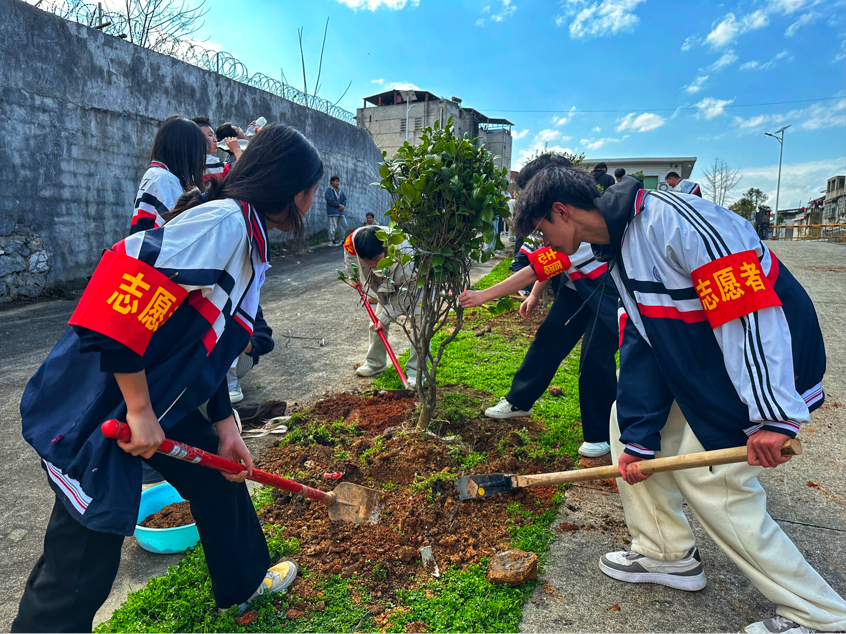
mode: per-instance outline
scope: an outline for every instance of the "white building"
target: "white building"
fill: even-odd
[[[608,166],[607,173],[613,176],[616,169],[621,168],[625,169],[627,174],[642,172],[644,185],[648,189],[668,189],[669,187],[664,180],[667,173],[673,171],[677,173],[684,179],[689,179],[698,157],[644,157],[642,158],[620,158],[614,159],[586,158],[581,165],[590,169],[597,164],[603,162]]]

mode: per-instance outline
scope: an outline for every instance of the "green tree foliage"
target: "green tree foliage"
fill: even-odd
[[[766,202],[769,197],[757,188],[749,188],[738,201],[729,206],[729,209],[744,218],[750,221],[754,221],[755,215],[759,206]]]
[[[398,263],[411,267],[409,287],[416,285],[418,291],[408,293],[407,321],[402,325],[421,361],[416,389],[422,407],[417,427],[427,429],[435,409],[437,368],[446,346],[458,335],[463,323],[463,310],[458,303],[458,295],[470,285],[469,274],[472,261],[486,262],[493,253],[484,247],[495,238],[497,248],[503,248],[493,222],[497,216],[510,217],[505,192],[508,184],[505,169],[497,170],[491,154],[468,136],[456,137],[451,118],[443,128],[438,121],[433,127],[425,128],[418,145],[405,142],[392,159],[386,159],[380,169],[381,187],[392,195],[393,203],[387,214],[390,219],[388,231],[378,235],[389,247],[387,256],[379,265],[386,268]],[[456,314],[456,324],[452,333],[443,340],[436,351],[429,350],[432,339],[445,325],[451,311]],[[406,238],[410,247],[402,246]]]

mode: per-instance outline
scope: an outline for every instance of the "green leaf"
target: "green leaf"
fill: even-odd
[[[443,256],[432,256],[431,260],[432,264],[436,266],[441,265],[444,263],[445,259]]]
[[[388,269],[392,266],[393,262],[390,258],[386,257],[387,258],[382,258],[378,263],[376,268],[381,270],[382,269]]]
[[[393,246],[402,244],[405,240],[405,236],[401,233],[395,233],[390,237],[389,244]]]
[[[449,246],[445,246],[440,249],[441,254],[445,255],[446,256],[453,256],[454,253],[452,248]]]

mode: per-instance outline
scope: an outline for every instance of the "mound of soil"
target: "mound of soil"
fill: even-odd
[[[195,521],[191,513],[189,501],[183,501],[166,506],[160,511],[147,517],[139,525],[146,528],[158,529],[173,528],[193,524]]]
[[[411,410],[416,406],[416,399],[411,396],[405,396],[388,392],[371,397],[366,397],[355,394],[345,393],[338,394],[317,403],[312,410],[323,420],[330,422],[343,420],[347,422],[358,421],[360,429],[376,432],[382,432],[387,427],[400,425],[408,420]]]

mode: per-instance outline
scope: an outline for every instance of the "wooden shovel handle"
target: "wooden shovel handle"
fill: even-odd
[[[747,462],[747,448],[744,446],[732,448],[639,461],[640,470],[645,474],[743,462]],[[620,477],[616,464],[608,466],[545,474],[516,476],[516,486],[523,487],[549,485]],[[794,456],[803,453],[800,441],[794,438],[785,442],[781,450],[782,456]]]

